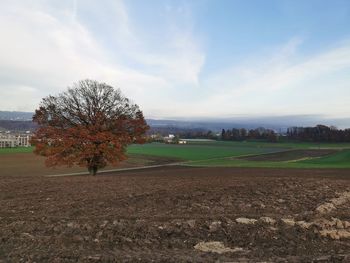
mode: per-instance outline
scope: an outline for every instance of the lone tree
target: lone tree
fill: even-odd
[[[39,109],[37,109],[33,117],[33,121],[38,123],[39,127],[32,138],[32,142],[35,146],[34,153],[48,157],[45,164],[49,166],[66,165],[71,166],[76,165],[87,167],[91,175],[96,175],[98,169],[105,167],[108,164],[116,165],[121,161],[126,159],[126,149],[129,144],[134,143],[145,143],[144,133],[149,129],[142,112],[137,105],[132,103],[125,97],[124,97],[119,89],[115,89],[109,85],[92,80],[82,80],[74,85],[65,92],[61,93],[57,96],[48,96],[42,100]]]

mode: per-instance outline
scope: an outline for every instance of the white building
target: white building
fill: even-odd
[[[30,135],[26,134],[27,135],[13,135],[9,134],[1,135],[0,133],[0,148],[6,148],[23,147],[27,147],[31,146],[30,143]]]
[[[175,135],[171,134],[167,135],[169,136],[163,138],[163,139],[165,143],[176,144],[187,144],[187,140],[177,138]]]

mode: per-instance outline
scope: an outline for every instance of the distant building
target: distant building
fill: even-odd
[[[187,141],[183,139],[180,139],[176,136],[172,134],[167,135],[169,136],[163,138],[163,139],[165,143],[178,144],[187,144]]]
[[[169,136],[165,137],[164,138],[164,142],[167,143],[173,143],[174,141],[175,136],[170,136],[173,134],[169,134]]]
[[[0,134],[0,148],[6,148],[23,147],[27,147],[31,146],[30,143],[30,135],[28,134],[23,135],[19,134],[20,135],[14,135],[7,133],[5,134]]]

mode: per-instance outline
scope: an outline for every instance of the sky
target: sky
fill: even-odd
[[[43,97],[58,94],[81,79],[95,79],[121,89],[122,93],[139,105],[147,118],[216,118],[303,115],[315,115],[330,118],[350,118],[350,1],[332,0],[275,0],[187,0],[59,0],[0,0],[0,110],[23,111],[35,111]]]

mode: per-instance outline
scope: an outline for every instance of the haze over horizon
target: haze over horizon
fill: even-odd
[[[263,116],[310,116],[340,119],[350,118],[349,98],[350,92],[350,2],[346,0],[326,1],[215,1],[211,0],[195,1],[137,1],[107,0],[98,2],[73,0],[53,1],[32,0],[28,1],[13,1],[5,0],[0,2],[0,33],[2,37],[0,44],[0,110],[33,112],[43,97],[56,94],[63,91],[74,82],[87,78],[95,79],[120,88],[124,94],[139,105],[147,118],[189,119],[245,117],[252,118]]]

